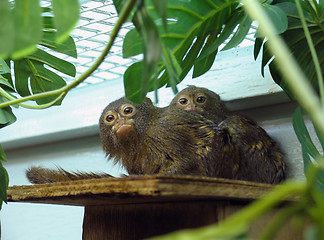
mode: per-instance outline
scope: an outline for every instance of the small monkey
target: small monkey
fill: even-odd
[[[170,108],[177,108],[196,113],[201,115],[218,124],[219,132],[222,129],[227,136],[227,143],[222,142],[218,143],[223,146],[224,154],[229,158],[234,159],[235,164],[231,167],[235,173],[234,179],[253,181],[273,184],[278,183],[285,179],[285,172],[286,166],[284,156],[279,148],[278,144],[254,121],[246,117],[232,113],[228,110],[217,94],[205,88],[193,86],[189,86],[178,93],[170,103]],[[231,155],[226,146],[231,145],[231,149],[237,149],[239,153],[235,151]],[[216,161],[221,161],[225,162],[229,159],[221,159],[223,155]]]
[[[146,98],[142,104],[137,105],[124,98],[122,98],[106,106],[100,118],[100,134],[104,150],[109,158],[114,158],[116,163],[119,162],[125,167],[129,174],[160,174],[197,175],[208,176],[207,159],[211,156],[213,149],[214,132],[213,128],[215,124],[211,121],[199,115],[177,109],[163,109],[155,107],[149,98]]]
[[[111,103],[104,109],[99,121],[100,135],[104,151],[109,159],[114,158],[115,163],[121,163],[126,169],[128,173],[133,175],[150,174],[158,174],[169,175],[167,174],[188,175],[212,176],[214,167],[208,166],[208,160],[219,150],[214,148],[215,138],[222,135],[217,135],[214,122],[207,119],[199,115],[176,108],[163,109],[155,107],[149,98],[146,98],[142,104],[135,104],[125,98],[121,98]],[[71,173],[62,169],[52,170],[35,167],[27,170],[27,176],[31,182],[38,183],[61,181],[92,178],[93,173]],[[223,174],[222,176],[226,177],[225,172],[219,171]],[[97,173],[95,177],[101,177]]]

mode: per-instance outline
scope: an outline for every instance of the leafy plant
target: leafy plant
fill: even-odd
[[[302,9],[305,19],[305,23],[309,32],[309,35],[305,34],[301,19],[303,16],[299,15],[295,1],[287,0],[283,0],[279,1],[276,1],[276,6],[283,10],[288,19],[288,27],[286,31],[281,34],[281,35],[288,47],[309,81],[316,90],[319,90],[319,86],[318,75],[316,69],[316,62],[313,61],[312,51],[318,52],[318,62],[322,71],[324,71],[324,39],[323,35],[324,31],[324,14],[323,1],[315,2],[317,1],[302,1],[301,4]],[[293,98],[293,95],[281,75],[276,65],[273,57],[267,45],[267,41],[261,38],[257,38],[255,46],[255,59],[258,56],[263,42],[266,42],[264,44],[262,58],[262,75],[265,67],[269,66],[270,72],[275,82],[282,87],[289,96]],[[311,38],[314,44],[314,48],[305,48],[308,44],[308,35]]]
[[[217,0],[201,0],[183,1],[171,0],[167,1],[166,9],[166,17],[162,18],[155,7],[154,1],[148,1],[134,14],[133,21],[136,28],[129,31],[125,38],[123,46],[123,56],[126,58],[144,53],[144,60],[135,63],[128,68],[124,76],[125,93],[128,98],[137,103],[141,102],[144,98],[147,92],[166,85],[173,88],[176,93],[176,85],[183,80],[183,79],[193,67],[193,77],[197,77],[207,72],[211,67],[219,50],[220,45],[230,38],[222,50],[226,50],[235,47],[244,40],[251,26],[252,22],[250,18],[246,15],[242,6],[239,1]],[[284,32],[287,27],[287,19],[285,14],[279,7],[272,5],[265,1],[262,5],[267,13],[276,23],[278,33]],[[113,0],[118,10],[124,0]],[[161,57],[158,55],[156,49],[158,45],[162,51]],[[145,48],[147,41],[152,46],[150,50]],[[156,27],[146,28],[152,23],[156,23]],[[149,76],[141,73],[154,72]],[[146,14],[146,18],[141,17],[144,11]],[[148,41],[146,40],[148,36],[153,37]],[[137,78],[140,73],[143,79]],[[142,43],[139,39],[143,39]]]
[[[78,0],[67,1],[53,0],[53,8],[40,7],[39,0],[33,0],[29,1],[17,1],[13,2],[5,1],[0,1],[0,22],[1,26],[0,33],[1,37],[0,44],[0,102],[3,106],[0,109],[0,128],[7,126],[16,121],[16,119],[8,103],[17,99],[17,96],[27,97],[32,97],[34,94],[43,93],[60,88],[66,85],[66,81],[53,70],[74,77],[76,72],[74,65],[46,52],[49,49],[68,56],[77,57],[76,48],[74,41],[68,34],[76,24],[79,14]],[[60,105],[63,95],[52,95],[39,99],[35,99],[37,105],[18,104],[22,106],[32,108],[44,108],[53,105]],[[0,200],[6,201],[6,191],[8,184],[8,174],[0,162]],[[5,155],[0,145],[0,160],[6,161]],[[14,82],[11,76],[12,72],[14,76]]]

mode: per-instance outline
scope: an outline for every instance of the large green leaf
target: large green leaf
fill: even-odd
[[[311,177],[313,176],[309,176],[310,172],[310,168],[311,169],[317,166],[316,165],[313,161],[319,161],[323,161],[323,158],[317,149],[310,136],[305,124],[302,113],[302,112],[299,106],[295,112],[293,116],[293,126],[297,137],[300,143],[301,143],[303,159],[304,163],[304,171],[307,178]],[[320,169],[316,172],[315,183],[316,185],[322,194],[324,194],[324,170]],[[312,160],[310,157],[314,158],[312,162]]]
[[[8,58],[5,62],[0,59],[0,86],[6,90],[9,95],[11,91],[22,96],[28,96],[32,94],[54,90],[66,85],[65,80],[56,73],[59,72],[74,77],[76,72],[74,65],[50,54],[47,50],[51,50],[72,57],[77,57],[76,47],[73,39],[69,36],[65,36],[68,30],[71,30],[75,25],[79,10],[79,6],[77,1],[67,1],[68,3],[62,5],[60,9],[61,13],[58,13],[57,5],[60,1],[55,1],[56,7],[56,16],[53,16],[53,12],[52,8],[39,8],[39,1],[31,0],[33,1],[18,1],[14,4],[14,8],[8,10],[2,1],[4,8],[4,13],[8,15],[8,23],[11,13],[16,24],[9,31],[14,33],[14,43],[19,41],[18,47],[15,45],[12,52],[21,58],[15,60]],[[55,99],[55,96],[42,99],[35,101],[39,104],[47,103]],[[2,119],[7,118],[8,114],[11,115],[9,109],[1,110]],[[10,67],[13,61],[15,85],[12,81]],[[69,11],[71,16],[68,16],[66,7],[70,7]],[[64,41],[58,42],[57,38],[64,38]],[[6,74],[3,70],[5,65],[7,67]],[[27,21],[17,26],[22,20]],[[2,42],[2,37],[0,34],[0,45]],[[1,101],[7,101],[3,96]],[[58,23],[56,18],[61,18]],[[0,16],[1,21],[3,16]],[[60,105],[60,102],[55,103]],[[21,32],[18,31],[23,28]]]
[[[298,107],[295,112],[293,116],[293,126],[297,137],[302,146],[306,151],[309,154],[315,159],[320,157],[321,156],[311,138],[309,134],[303,119],[302,112],[300,108]]]
[[[36,45],[40,40],[42,36],[41,27],[42,27],[41,10],[39,3],[39,0],[31,0],[27,1],[15,1],[15,6],[13,10],[14,20],[14,50],[10,56],[15,59],[19,58],[27,54],[29,54],[36,50]]]
[[[66,84],[63,78],[58,75],[44,66],[48,66],[51,67],[61,72],[71,76],[75,76],[76,71],[74,65],[68,62],[53,56],[39,49],[35,54],[25,57],[24,58],[14,62],[15,72],[15,85],[18,93],[23,96],[27,96],[31,94],[29,89],[31,88],[33,94],[44,92],[57,89],[62,87]],[[50,97],[42,98],[35,101],[39,104],[42,104],[50,102],[54,100],[56,96],[52,96]],[[60,102],[56,103],[60,105]]]
[[[6,0],[0,0],[0,34],[1,38],[0,43],[0,57],[4,58],[8,56],[11,52],[13,48],[14,40],[14,33],[12,30],[14,27],[14,22],[11,10],[10,9],[10,5],[8,1]]]
[[[7,62],[0,58],[0,87],[5,88],[3,89],[14,91],[14,88],[11,80],[10,73],[10,69],[7,63]],[[9,79],[6,78],[9,76]]]
[[[152,73],[155,69],[156,65],[160,58],[162,50],[159,33],[152,19],[149,15],[147,10],[145,6],[141,6],[136,13],[136,17],[141,26],[140,30],[143,41],[143,53],[144,51],[143,67],[141,85],[141,90],[142,88],[140,99],[144,99],[148,90],[150,77]]]
[[[136,91],[136,89],[141,89],[141,81],[138,80],[141,78],[143,70],[143,62],[141,61],[142,62],[137,62],[133,64],[125,71],[124,76],[124,81],[125,95],[127,96],[131,96],[135,99],[141,99],[141,91]]]
[[[312,86],[318,91],[318,81],[314,64],[304,31],[302,27],[298,13],[295,4],[287,0],[287,2],[282,2],[276,5],[279,7],[288,15],[288,29],[283,33],[281,35],[301,68]],[[306,20],[316,52],[317,53],[322,72],[324,72],[324,20],[321,8],[319,5],[313,9],[312,5],[305,3],[308,1],[303,1],[302,4]],[[262,59],[262,72],[268,63],[269,63],[270,72],[275,82],[279,84],[288,95],[292,98],[294,97],[285,83],[273,58],[268,50],[267,43],[265,43]],[[319,9],[318,11],[314,10]]]
[[[0,211],[2,206],[2,201],[6,203],[7,203],[7,190],[9,183],[9,179],[8,174],[6,170],[3,166],[1,160],[0,163]]]
[[[280,34],[286,31],[288,27],[288,20],[286,15],[284,11],[277,5],[271,5],[266,3],[262,5],[263,9],[267,15],[271,20],[276,30],[277,34]],[[261,36],[260,35],[258,31],[257,32],[255,37],[257,38]]]
[[[227,40],[234,31],[235,28],[242,22],[246,15],[245,14],[241,9],[237,9],[232,13],[223,29],[220,29],[221,31],[219,35],[216,34],[217,37],[212,41],[210,41],[210,44],[206,44],[202,50],[197,60],[197,61],[201,61],[204,58],[218,50],[219,46],[226,40]]]
[[[243,41],[247,34],[251,26],[252,22],[252,20],[246,15],[240,19],[241,21],[238,26],[236,31],[234,32],[233,36],[230,40],[225,46],[222,50],[226,50],[232,48],[236,46]]]
[[[69,36],[65,41],[61,42],[57,42],[55,38],[55,33],[53,32],[47,31],[43,31],[43,37],[39,44],[40,44],[57,52],[62,53],[75,58],[77,57],[77,53],[75,43],[72,37]]]
[[[5,107],[7,108],[0,108],[0,128],[2,128],[11,124],[16,121],[16,118],[12,111],[10,107]],[[1,96],[0,97],[0,104],[8,100]]]
[[[196,64],[195,77],[205,72],[210,68],[218,50],[218,47],[215,48],[213,44],[219,37],[227,23],[231,18],[231,14],[235,11],[243,11],[238,9],[238,2],[229,2],[225,0],[190,0],[183,1],[169,0],[167,3],[167,31],[163,24],[160,15],[151,1],[145,1],[146,7],[150,16],[151,16],[157,26],[163,47],[166,51],[163,51],[163,57],[158,65],[157,71],[152,74],[148,82],[150,91],[165,85],[173,86],[183,80],[196,61],[204,47],[203,55]],[[143,49],[142,44],[139,44],[140,39],[138,38],[139,34],[136,34],[135,30],[131,30],[127,35],[124,43],[123,50],[124,57],[131,56],[143,53]],[[142,101],[146,93],[138,94],[143,91],[142,84],[135,84],[131,81],[141,81],[141,78],[134,79],[133,74],[129,73],[124,75],[124,84],[131,84],[135,88],[130,91],[126,91],[126,96],[130,99],[136,102]],[[182,69],[176,80],[170,80],[170,76],[174,76],[176,74],[168,74],[169,69],[174,70],[174,68],[167,67],[167,63],[162,60],[170,59],[168,55],[176,57],[173,62],[179,63],[177,69]],[[142,26],[136,17],[133,22],[140,33]],[[138,65],[135,67],[130,67],[129,71],[133,71],[138,70]],[[240,32],[239,36],[241,39],[244,34]],[[167,54],[170,50],[172,54]],[[247,26],[245,21],[244,26]]]
[[[5,153],[0,143],[0,161],[3,161],[7,162],[7,158]]]
[[[61,42],[65,40],[69,37],[69,33],[73,30],[76,25],[79,18],[79,12],[80,8],[78,0],[68,0],[70,1],[62,0],[52,0],[52,4],[54,13],[54,18],[55,26],[57,30],[57,35],[56,35],[58,42]]]
[[[28,96],[32,94],[40,93],[60,88],[66,85],[65,80],[54,71],[55,70],[73,77],[75,76],[76,70],[74,65],[50,54],[43,48],[38,47],[35,52],[20,59],[15,61],[14,62],[15,85],[17,93],[23,96]],[[71,37],[66,38],[66,40],[62,42],[57,42],[55,30],[53,23],[53,17],[45,16],[43,19],[43,34],[39,44],[47,48],[66,55],[74,57],[77,57],[76,47],[74,41]],[[36,104],[44,104],[53,101],[57,95],[36,100]],[[51,8],[43,8],[43,12],[50,12]],[[60,104],[60,101],[55,104]]]

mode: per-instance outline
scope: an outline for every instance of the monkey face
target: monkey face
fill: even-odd
[[[112,130],[113,134],[114,134],[119,137],[126,136],[129,132],[133,130],[134,121],[132,118],[136,113],[136,107],[131,104],[123,104],[116,110],[110,110],[105,113],[103,118],[104,120],[104,124]]]
[[[178,93],[171,102],[170,106],[189,111],[199,114],[207,118],[217,122],[223,119],[228,112],[227,108],[221,100],[219,95],[205,88],[195,86],[191,85]]]
[[[207,105],[208,103],[208,96],[203,92],[198,89],[193,89],[189,91],[187,90],[189,90],[187,87],[186,89],[179,93],[172,102],[171,104],[173,104],[178,108],[188,111],[194,112],[203,115],[206,103]]]

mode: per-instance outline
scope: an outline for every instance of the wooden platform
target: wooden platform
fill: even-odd
[[[271,189],[271,185],[240,181],[220,179],[182,176],[139,176],[135,177],[97,179],[47,184],[19,186],[8,187],[8,201],[17,202],[45,203],[66,205],[85,206],[85,212],[83,226],[83,239],[87,240],[98,239],[140,239],[163,234],[180,229],[200,227],[220,221],[247,204],[252,200],[260,198]],[[257,236],[268,220],[268,216],[251,227],[251,236]],[[291,229],[280,234],[279,239],[291,236]],[[301,239],[297,235],[295,239]]]

